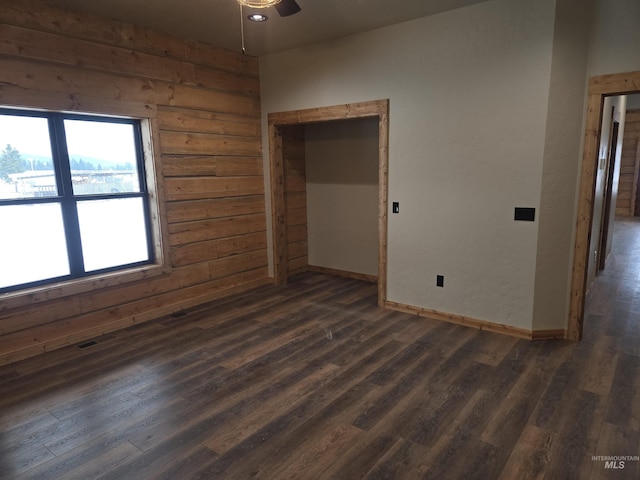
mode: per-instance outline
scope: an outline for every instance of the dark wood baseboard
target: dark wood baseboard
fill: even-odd
[[[533,340],[540,340],[561,339],[565,339],[566,333],[566,329],[553,329],[549,330],[536,330],[532,331],[531,338]]]
[[[309,264],[308,269],[310,271],[349,278],[359,280],[365,281],[373,283],[377,283],[378,279],[377,275],[371,275],[347,271],[325,267],[310,265]]]

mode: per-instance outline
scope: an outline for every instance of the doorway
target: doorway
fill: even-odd
[[[296,131],[295,127],[315,123],[362,118],[377,118],[378,124],[378,270],[377,278],[378,294],[378,305],[383,306],[386,299],[387,219],[388,164],[389,100],[378,100],[367,102],[284,112],[272,113],[268,114],[269,150],[271,186],[272,231],[274,275],[274,283],[285,284],[291,270],[289,259],[288,237],[292,238],[287,217],[287,177],[285,173],[285,157],[284,153],[288,139]],[[299,262],[296,269],[305,268]]]
[[[584,313],[586,292],[588,286],[587,277],[591,246],[591,241],[599,241],[590,235],[594,214],[593,210],[597,171],[599,162],[599,143],[601,135],[604,102],[606,97],[640,93],[640,71],[594,77],[589,80],[587,111],[583,158],[579,194],[573,266],[569,317],[566,338],[575,341],[581,340],[583,332]]]

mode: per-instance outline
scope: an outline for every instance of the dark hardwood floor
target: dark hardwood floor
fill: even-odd
[[[561,341],[531,342],[376,308],[376,285],[313,273],[296,276],[286,288],[266,287],[186,312],[185,316],[164,318],[99,338],[95,344],[63,349],[0,368],[0,479],[346,479],[582,479],[640,479],[640,461],[624,460],[624,468],[615,468],[592,456],[640,456],[640,223],[616,222],[614,252],[589,297],[584,339],[579,345]]]

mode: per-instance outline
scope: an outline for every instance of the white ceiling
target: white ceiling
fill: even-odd
[[[247,54],[261,55],[289,49],[316,42],[329,40],[373,29],[478,3],[486,0],[297,0],[303,11],[289,17],[281,18],[273,7],[262,11],[269,16],[269,21],[259,24],[245,20],[245,41]],[[237,51],[241,51],[240,18],[238,3],[234,0],[46,0],[51,4],[66,8],[86,11],[126,22],[144,26],[160,31],[198,40],[210,44]],[[250,12],[245,8],[245,16]]]

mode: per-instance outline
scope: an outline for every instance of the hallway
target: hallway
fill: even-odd
[[[602,335],[609,336],[617,339],[617,350],[621,353],[640,356],[640,217],[636,218],[616,218],[614,225],[614,236],[611,255],[607,258],[605,270],[601,271],[587,296],[584,330],[584,340],[590,342]]]
[[[590,354],[580,355],[586,362],[581,367],[583,379],[587,377],[602,388],[584,388],[595,393],[608,395],[596,455],[640,455],[640,231],[640,218],[618,218],[614,222],[614,234],[611,254],[607,258],[605,270],[601,271],[588,293],[585,312],[584,337],[577,350],[591,350]],[[595,459],[591,478],[636,478],[640,469],[640,463],[634,460],[626,462],[625,471],[604,471]]]

